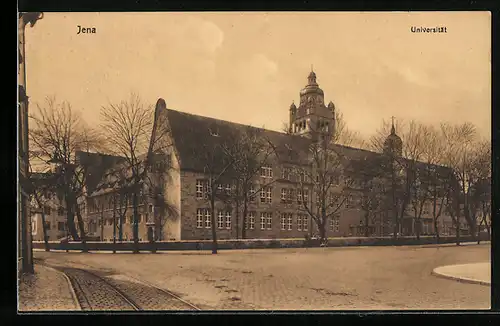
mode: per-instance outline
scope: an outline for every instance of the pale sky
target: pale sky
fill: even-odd
[[[126,99],[134,92],[153,105],[159,97],[164,98],[168,107],[177,110],[277,130],[288,120],[290,103],[299,103],[299,90],[305,86],[312,64],[327,104],[331,100],[344,115],[349,127],[368,137],[380,126],[382,119],[389,120],[391,116],[406,120],[415,119],[427,123],[446,121],[453,123],[469,121],[475,124],[485,137],[491,135],[491,17],[488,12],[394,13],[275,12],[179,13],[48,13],[32,28],[26,27],[27,92],[32,106],[42,102],[46,96],[55,96],[59,101],[66,100],[75,108],[82,109],[85,121],[97,126],[101,106]],[[411,33],[410,26],[447,27],[447,33],[433,34]],[[96,28],[96,34],[77,34],[77,25]]]

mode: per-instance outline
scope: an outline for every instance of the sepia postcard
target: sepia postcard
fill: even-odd
[[[18,64],[18,309],[19,313],[102,311],[336,311],[487,310],[491,308],[491,12],[232,12],[21,12],[18,16],[19,59]]]

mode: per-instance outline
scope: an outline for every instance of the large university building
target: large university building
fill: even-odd
[[[207,184],[214,174],[206,160],[212,159],[217,147],[235,135],[250,130],[258,130],[259,135],[269,141],[274,149],[274,153],[255,177],[251,189],[252,196],[244,222],[241,211],[236,212],[234,203],[219,199],[215,203],[215,220],[218,239],[240,238],[244,226],[247,238],[300,238],[317,233],[316,225],[304,209],[303,201],[310,202],[312,208],[317,195],[313,187],[305,186],[294,171],[310,159],[310,146],[315,142],[327,141],[335,131],[335,105],[331,101],[325,106],[323,90],[318,85],[315,72],[310,72],[307,84],[300,92],[300,102],[298,106],[292,104],[289,109],[289,133],[272,131],[168,109],[163,99],[158,100],[155,110],[155,123],[150,151],[155,159],[148,171],[148,179],[154,181],[143,189],[145,193],[152,188],[156,188],[156,196],[143,196],[139,209],[139,236],[140,240],[191,240],[211,239],[210,188]],[[91,184],[87,185],[87,195],[81,206],[87,221],[89,235],[100,236],[103,241],[113,241],[113,238],[132,241],[133,211],[130,200],[121,190],[116,172],[120,165],[120,158],[98,154],[80,153],[81,157],[95,161]],[[387,236],[394,232],[392,210],[383,205],[371,212],[369,225],[365,225],[365,211],[362,207],[363,193],[359,188],[359,182],[347,182],[351,178],[341,174],[336,177],[333,188],[343,188],[344,198],[340,201],[333,190],[332,200],[337,202],[338,208],[330,217],[326,226],[328,237],[363,236],[368,226],[370,235]],[[401,156],[402,142],[393,127],[385,143],[384,154],[338,145],[333,145],[346,159],[373,160],[384,155]],[[423,207],[421,234],[433,234],[430,202]],[[414,234],[414,218],[407,214],[401,221],[399,228],[400,234]],[[442,234],[451,234],[452,223],[450,217],[443,214],[439,221],[439,229]],[[230,179],[222,177],[216,189],[229,195],[235,186]],[[372,191],[381,191],[388,179],[382,182]],[[157,139],[161,139],[162,145],[158,145]],[[121,230],[114,225],[122,225]]]

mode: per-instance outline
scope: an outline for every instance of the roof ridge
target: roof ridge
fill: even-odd
[[[285,132],[278,131],[261,127],[257,127],[252,125],[221,119],[201,115],[167,108],[167,112],[170,111],[177,113],[179,113],[185,115],[193,116],[199,118],[205,119],[206,120],[210,120],[223,123],[237,125],[244,127],[248,127],[254,129],[258,129],[264,131],[273,133],[281,135],[284,135],[292,137],[300,137],[300,140],[304,138],[299,135],[297,135],[289,134]]]

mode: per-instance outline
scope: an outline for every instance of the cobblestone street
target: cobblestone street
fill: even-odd
[[[174,252],[151,254],[68,253],[62,252],[35,252],[35,257],[49,264],[96,270],[117,275],[114,282],[120,282],[120,277],[131,277],[148,282],[169,291],[202,309],[226,310],[231,309],[299,310],[304,309],[312,310],[389,309],[490,309],[490,286],[462,283],[430,275],[433,269],[440,266],[490,261],[490,244],[461,246],[356,247],[300,249],[272,249],[220,251],[218,255],[212,255],[208,252]]]

